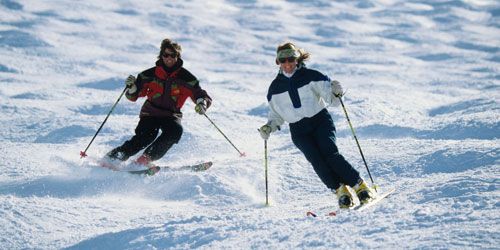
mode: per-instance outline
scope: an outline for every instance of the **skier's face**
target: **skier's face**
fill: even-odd
[[[288,74],[290,74],[294,71],[297,66],[297,58],[291,57],[287,58],[280,58],[279,61],[280,67],[282,71]]]
[[[164,64],[168,67],[171,67],[175,65],[177,61],[178,57],[177,53],[176,52],[171,50],[167,48],[168,49],[165,49],[161,56]]]

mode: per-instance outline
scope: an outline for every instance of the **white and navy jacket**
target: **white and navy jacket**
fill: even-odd
[[[268,123],[271,127],[276,128],[286,122],[291,123],[295,123],[306,117],[312,117],[331,104],[337,105],[338,101],[332,94],[332,90],[331,81],[329,77],[323,74],[318,71],[306,68],[304,64],[299,64],[295,72],[289,77],[285,76],[281,70],[271,84],[268,91],[267,98],[270,109],[268,116]]]

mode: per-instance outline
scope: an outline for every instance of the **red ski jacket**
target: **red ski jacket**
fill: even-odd
[[[206,100],[207,106],[210,106],[212,100],[205,91],[199,85],[199,81],[189,71],[182,67],[183,61],[179,58],[177,64],[168,70],[160,60],[156,61],[156,66],[141,72],[138,76],[135,83],[138,90],[130,95],[127,90],[126,97],[134,102],[140,97],[148,97],[141,109],[140,117],[150,116],[161,117],[171,117],[181,119],[182,115],[181,109],[188,97],[190,97],[194,103],[197,99],[202,98]]]

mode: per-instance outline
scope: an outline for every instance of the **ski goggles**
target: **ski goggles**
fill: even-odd
[[[296,61],[298,59],[295,57],[288,57],[286,58],[280,58],[279,57],[278,62],[282,64],[286,62],[287,62],[291,63]]]
[[[178,56],[177,53],[168,53],[164,52],[160,55],[165,58],[171,57],[172,58],[176,58]]]

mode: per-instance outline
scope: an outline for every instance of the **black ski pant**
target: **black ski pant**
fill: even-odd
[[[107,154],[111,158],[123,161],[136,154],[141,150],[145,148],[144,154],[148,156],[152,161],[157,160],[164,156],[169,149],[180,140],[183,130],[182,126],[179,119],[166,117],[141,117],[139,122],[135,130],[135,135],[129,140],[125,142],[120,146],[114,149]],[[162,130],[161,134],[157,137],[160,129]]]
[[[360,175],[358,171],[353,168],[339,152],[336,143],[335,129],[332,118],[325,108],[324,109],[314,116],[309,118],[304,118],[297,122],[290,124],[290,129],[292,140],[305,156],[307,160],[311,163],[315,171],[325,185],[329,188],[335,190],[339,187],[341,182],[352,187],[357,184],[360,179]]]

